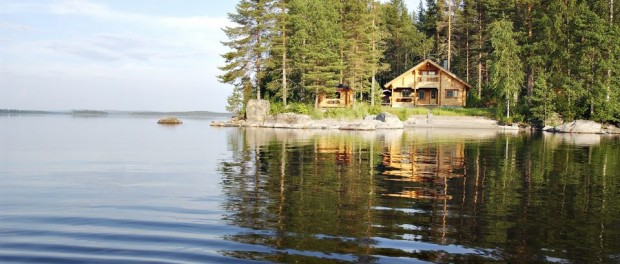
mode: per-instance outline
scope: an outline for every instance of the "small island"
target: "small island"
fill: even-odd
[[[166,125],[179,125],[184,123],[182,121],[178,119],[173,117],[168,117],[170,118],[165,118],[159,119],[157,123],[159,124]]]

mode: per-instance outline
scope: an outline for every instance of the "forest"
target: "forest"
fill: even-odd
[[[421,0],[419,7],[407,7],[402,0],[378,1],[368,0],[239,0],[234,13],[228,14],[233,25],[223,29],[228,38],[223,43],[230,51],[222,55],[225,60],[219,80],[235,87],[229,97],[227,111],[242,114],[248,99],[267,99],[273,104],[284,106],[295,104],[315,106],[319,93],[332,93],[338,84],[346,84],[355,90],[357,103],[373,106],[379,104],[383,85],[424,59],[433,59],[473,86],[468,92],[467,107],[492,109],[498,119],[544,125],[551,119],[571,120],[584,119],[618,124],[620,120],[620,7],[611,0]]]

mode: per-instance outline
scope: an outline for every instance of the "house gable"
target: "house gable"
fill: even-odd
[[[389,82],[384,86],[389,92],[384,100],[394,107],[434,106],[465,106],[467,91],[471,89],[471,86],[457,76],[432,60],[426,59]]]
[[[405,80],[409,78],[406,78],[414,75],[414,71],[417,70],[423,71],[428,69],[429,70],[434,68],[438,70],[438,75],[440,74],[439,72],[446,74],[461,83],[467,90],[471,89],[471,85],[470,85],[461,79],[453,73],[444,68],[437,63],[429,59],[426,59],[403,73],[389,82],[385,84],[385,88],[408,87],[412,86],[406,86]],[[413,77],[410,78],[413,79]]]

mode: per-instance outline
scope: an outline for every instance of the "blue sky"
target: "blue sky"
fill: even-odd
[[[224,112],[227,98],[233,87],[218,82],[216,76],[222,73],[216,68],[225,62],[219,56],[227,50],[219,43],[226,39],[220,28],[229,25],[226,14],[233,11],[237,1],[191,0],[151,0],[147,1],[131,0],[0,0],[0,108],[55,110],[84,109],[111,110],[143,110],[176,111],[202,110]],[[417,8],[416,0],[408,0],[409,9]]]

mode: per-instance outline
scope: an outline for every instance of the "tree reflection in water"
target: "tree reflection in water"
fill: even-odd
[[[423,261],[442,263],[497,262],[546,262],[555,260],[573,262],[617,262],[620,251],[620,193],[618,188],[620,165],[620,145],[617,138],[586,139],[587,144],[578,144],[567,139],[539,134],[498,134],[494,131],[450,131],[434,130],[357,132],[250,129],[237,129],[229,132],[230,157],[221,162],[222,188],[226,198],[223,205],[228,214],[225,219],[229,224],[246,230],[225,238],[254,247],[221,253],[247,260],[312,263]]]

